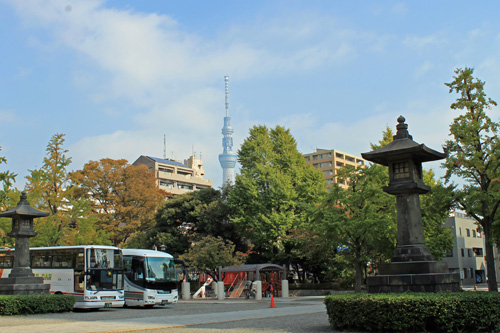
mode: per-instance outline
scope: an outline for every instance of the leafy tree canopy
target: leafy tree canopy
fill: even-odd
[[[449,152],[446,161],[442,164],[446,171],[445,178],[446,182],[450,182],[455,176],[464,181],[463,186],[457,186],[455,190],[455,201],[459,207],[476,220],[483,230],[485,241],[489,291],[498,291],[494,261],[493,242],[494,226],[496,222],[500,200],[500,184],[497,180],[500,176],[500,151],[499,124],[491,120],[486,111],[498,104],[486,96],[484,89],[484,82],[473,76],[473,68],[456,69],[452,82],[444,84],[450,89],[450,93],[456,92],[459,96],[450,108],[461,113],[450,126],[450,135],[453,139],[446,141],[445,149]]]
[[[7,170],[8,171],[0,171],[0,183],[2,184],[0,190],[0,211],[4,211],[13,207],[13,202],[11,199],[11,194],[14,192],[11,188],[15,179],[17,175]],[[11,219],[4,218],[0,218],[0,237],[2,240],[1,246],[12,246],[12,240],[6,235],[10,231],[11,225]],[[7,159],[0,155],[0,164],[7,164]],[[1,152],[1,146],[0,149]]]
[[[336,184],[332,187],[322,208],[322,219],[329,236],[339,247],[343,255],[350,256],[356,272],[356,283],[355,288],[357,292],[361,291],[362,276],[363,268],[371,261],[382,261],[390,258],[393,254],[397,232],[395,202],[394,197],[382,191],[382,187],[388,183],[388,176],[385,168],[379,165],[373,164],[365,168],[355,168],[351,166],[346,166],[338,171],[338,180],[344,180],[349,186],[345,189]]]
[[[78,196],[89,200],[91,210],[98,222],[99,229],[109,234],[113,245],[120,246],[125,245],[135,233],[143,233],[151,229],[154,225],[154,216],[158,207],[163,203],[166,194],[157,188],[155,177],[146,166],[130,166],[126,160],[115,160],[106,158],[99,161],[91,161],[85,164],[83,170],[76,171],[71,174]]]
[[[225,240],[221,237],[205,236],[198,241],[192,244],[188,252],[181,256],[181,259],[185,260],[186,265],[194,268],[199,271],[210,273],[213,277],[217,277],[217,271],[219,267],[234,266],[244,264],[245,259],[242,253],[235,251],[235,245],[230,241]]]
[[[236,179],[233,191],[230,192],[229,199],[235,213],[232,221],[239,227],[243,236],[250,240],[256,253],[268,260],[287,262],[289,258],[290,246],[286,247],[287,235],[291,229],[303,228],[311,223],[312,219],[310,214],[311,208],[319,203],[326,191],[322,174],[311,166],[306,164],[303,156],[297,149],[296,142],[289,130],[280,126],[270,129],[265,126],[260,125],[251,128],[249,136],[244,142],[238,152],[238,159],[241,167]]]
[[[232,212],[231,208],[227,203],[227,194],[230,187],[227,187],[219,191],[215,189],[205,189],[198,191],[193,191],[175,197],[165,202],[159,209],[155,217],[156,224],[146,236],[143,241],[144,246],[150,247],[154,245],[166,245],[170,254],[180,255],[187,251],[191,242],[196,242],[207,236],[220,237],[225,241],[230,241],[235,244],[237,250],[245,252],[246,248],[235,228],[234,224],[230,223],[230,219]]]

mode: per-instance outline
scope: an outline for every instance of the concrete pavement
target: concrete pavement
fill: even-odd
[[[2,317],[2,324],[0,324],[0,330],[11,332],[36,332],[45,333],[70,332],[74,333],[85,332],[138,332],[142,331],[155,332],[161,332],[174,329],[183,330],[202,325],[209,325],[215,329],[222,323],[232,322],[237,323],[236,327],[246,327],[244,323],[239,322],[275,318],[275,320],[267,321],[268,328],[263,331],[283,331],[273,328],[273,322],[294,316],[302,316],[306,318],[313,314],[323,314],[326,318],[326,309],[323,303],[324,297],[294,297],[292,298],[274,298],[275,308],[269,308],[271,299],[265,299],[261,301],[238,299],[216,300],[212,299],[192,300],[180,300],[178,304],[172,305],[170,309],[184,310],[174,312],[167,308],[158,315],[147,316],[148,312],[141,310],[140,316],[132,316],[134,310],[126,309],[115,309],[109,312],[109,316],[105,318],[101,317],[94,321],[89,317],[92,313],[82,313],[80,318],[74,315],[63,316],[62,314],[58,318],[43,320],[43,315],[39,315],[8,317]],[[120,311],[129,311],[130,316],[125,318]],[[190,313],[191,308],[197,308],[196,313]],[[322,317],[321,327],[325,327],[325,323]]]

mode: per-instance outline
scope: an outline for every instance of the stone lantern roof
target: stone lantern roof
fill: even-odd
[[[17,206],[4,212],[0,213],[0,217],[13,217],[18,216],[28,218],[32,218],[45,217],[51,214],[47,212],[40,211],[30,206],[29,202],[27,200],[27,196],[25,192],[22,192],[20,200],[17,205]]]
[[[396,159],[412,158],[416,161],[421,162],[433,161],[443,159],[446,157],[446,153],[441,153],[416,142],[412,138],[407,129],[408,125],[404,123],[406,119],[401,115],[397,120],[398,122],[396,135],[393,138],[392,142],[384,146],[373,151],[361,154],[364,159],[382,165],[388,166],[389,162]]]

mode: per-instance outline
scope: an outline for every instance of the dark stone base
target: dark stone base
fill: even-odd
[[[0,294],[5,295],[21,295],[44,294],[49,294],[50,285],[43,283],[43,277],[10,277],[0,279]]]
[[[412,245],[408,245],[400,246],[396,247],[394,255],[391,260],[392,263],[397,262],[429,261],[433,261],[435,260],[431,253],[429,248],[424,244],[416,244]]]
[[[382,293],[421,292],[430,292],[459,291],[459,285],[460,277],[458,273],[449,273],[448,265],[444,262],[428,261],[410,261],[406,262],[393,262],[379,265],[379,275],[367,278],[368,293]]]
[[[412,261],[408,262],[394,262],[382,264],[379,265],[378,274],[381,275],[390,275],[413,274],[419,274],[442,273],[449,273],[448,265],[444,262],[428,261]]]
[[[368,292],[373,293],[391,293],[414,292],[443,292],[445,291],[456,292],[460,290],[459,285],[459,274],[455,273],[430,273],[426,274],[406,274],[380,275],[369,277],[367,279]]]

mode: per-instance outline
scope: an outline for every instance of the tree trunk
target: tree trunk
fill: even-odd
[[[491,241],[491,224],[489,220],[484,219],[482,227],[483,227],[484,235],[485,239],[486,261],[487,274],[488,290],[498,292],[498,288],[497,284],[495,262],[493,245]]]
[[[359,293],[361,292],[362,274],[362,269],[360,261],[360,258],[358,254],[355,254],[354,260],[355,272],[355,293]]]

